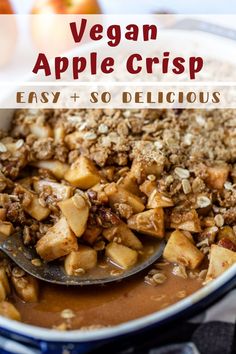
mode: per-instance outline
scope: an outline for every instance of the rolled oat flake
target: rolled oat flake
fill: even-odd
[[[176,167],[174,171],[177,176],[181,179],[188,179],[190,177],[190,173],[189,170],[179,167]]]
[[[211,200],[206,196],[198,196],[197,199],[197,206],[200,208],[204,208],[210,205],[211,205]]]
[[[16,145],[16,149],[20,149],[24,144],[24,140],[22,139],[20,139],[16,142],[15,147]]]
[[[231,182],[227,181],[224,183],[224,188],[227,190],[232,190],[233,188],[233,186]]]
[[[106,133],[108,132],[108,128],[107,125],[103,124],[100,124],[98,128],[98,132],[101,133],[105,134]]]
[[[98,136],[94,133],[92,132],[88,132],[84,134],[84,139],[89,140],[95,140],[97,137]]]
[[[7,150],[6,146],[2,143],[0,141],[0,153],[4,152],[2,153],[7,152]]]
[[[221,227],[224,225],[224,219],[222,215],[221,214],[217,214],[214,219],[215,219],[216,226]]]
[[[70,319],[74,317],[75,317],[75,313],[70,309],[65,309],[60,313],[62,314],[60,314],[63,319]]]
[[[182,186],[184,194],[187,194],[191,192],[191,186],[189,181],[187,180],[189,179],[183,179],[182,182]]]

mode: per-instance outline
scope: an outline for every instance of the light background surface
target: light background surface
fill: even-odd
[[[178,13],[216,13],[229,14],[236,13],[236,0],[168,0],[98,0],[101,6],[104,13],[146,13],[151,12],[166,11]],[[30,10],[33,2],[38,0],[11,0],[13,4],[16,11],[20,13],[28,13]]]

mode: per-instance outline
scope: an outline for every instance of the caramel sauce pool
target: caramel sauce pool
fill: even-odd
[[[199,289],[202,285],[200,280],[194,279],[185,279],[171,274],[172,266],[169,265],[164,267],[165,273],[168,278],[164,283],[155,287],[144,283],[144,277],[147,273],[147,270],[142,274],[128,279],[124,281],[102,286],[74,287],[55,286],[50,284],[40,283],[40,299],[38,303],[31,304],[22,302],[19,298],[14,297],[14,303],[22,315],[23,322],[28,324],[51,328],[61,324],[66,321],[61,316],[61,312],[65,309],[69,309],[73,311],[75,315],[70,321],[71,329],[77,329],[84,326],[110,326],[131,320],[150,314],[166,307],[178,301]]]

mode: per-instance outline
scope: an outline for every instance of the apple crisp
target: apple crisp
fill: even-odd
[[[96,110],[20,110],[16,112],[9,132],[0,132],[0,237],[2,241],[15,232],[20,231],[25,245],[36,247],[38,258],[31,260],[35,267],[41,266],[42,262],[58,261],[64,265],[65,272],[70,276],[83,276],[96,268],[109,269],[108,264],[112,264],[111,274],[115,275],[132,267],[144,257],[148,257],[154,250],[153,245],[163,238],[166,242],[163,259],[146,272],[144,280],[148,285],[159,286],[167,280],[165,265],[172,266],[172,275],[186,279],[196,278],[205,284],[218,276],[236,262],[236,118],[234,110],[121,110],[114,109]],[[38,302],[38,282],[0,254],[0,315],[19,320],[21,315],[8,300],[12,286],[16,294],[25,302]]]

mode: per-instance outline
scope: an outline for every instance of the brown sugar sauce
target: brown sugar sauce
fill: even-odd
[[[68,322],[71,329],[78,329],[82,327],[95,326],[111,326],[147,315],[173,304],[196,291],[202,286],[202,282],[198,279],[186,279],[172,274],[173,266],[169,265],[164,267],[167,279],[164,283],[154,286],[145,283],[144,278],[145,274],[138,275],[124,281],[102,286],[90,287],[70,287],[56,286],[44,283],[40,283],[40,299],[38,303],[23,303],[19,298],[14,296],[14,303],[22,315],[22,321],[28,324],[51,328],[54,326],[58,326],[64,322]],[[73,317],[68,320],[62,319],[61,312],[66,309],[70,309],[73,313]]]

